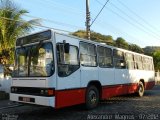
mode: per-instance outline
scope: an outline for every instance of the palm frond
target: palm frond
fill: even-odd
[[[39,19],[35,19],[27,21],[23,20],[22,17],[24,14],[28,13],[28,11],[23,9],[19,9],[11,0],[0,0],[0,33],[0,53],[1,55],[1,51],[9,50],[13,47],[14,47],[17,36],[19,36],[27,34],[30,30],[34,29],[33,25],[38,25],[40,24],[40,20]],[[13,55],[9,54],[12,55],[9,57],[13,58]],[[14,52],[9,52],[12,53]]]

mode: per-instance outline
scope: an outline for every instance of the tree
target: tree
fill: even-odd
[[[153,53],[153,57],[155,70],[156,71],[160,70],[160,51],[156,51]]]
[[[91,40],[98,42],[105,43],[109,45],[114,45],[115,42],[114,41],[112,37],[113,36],[107,35],[103,35],[99,33],[92,31],[91,32]],[[70,33],[73,35],[81,38],[85,38],[86,39],[87,38],[86,33],[87,32],[83,30],[79,30],[73,33]]]
[[[142,48],[135,44],[130,44],[129,46],[129,50],[140,53],[144,53],[143,49]]]
[[[82,38],[87,39],[86,32],[87,31],[82,30],[78,30],[78,31],[71,33],[71,35],[76,36]]]
[[[19,36],[27,34],[33,27],[34,24],[38,24],[40,22],[36,19],[28,21],[24,21],[22,18],[23,15],[29,12],[23,9],[19,9],[11,0],[1,0],[0,3],[1,3],[0,6],[0,64],[11,64],[13,63],[14,55],[14,49],[16,38]]]
[[[127,49],[128,50],[129,49],[129,45],[128,44],[123,38],[119,37],[118,37],[115,42],[116,42],[116,46],[120,48]]]

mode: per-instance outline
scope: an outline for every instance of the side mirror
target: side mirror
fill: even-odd
[[[69,53],[70,47],[69,43],[65,43],[64,46],[64,51],[65,53]]]

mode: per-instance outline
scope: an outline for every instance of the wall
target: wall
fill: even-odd
[[[0,91],[5,91],[6,93],[10,93],[11,79],[11,77],[8,77],[4,78],[0,78]]]

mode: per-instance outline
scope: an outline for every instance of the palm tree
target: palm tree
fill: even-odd
[[[14,52],[13,49],[15,45],[15,42],[17,37],[28,33],[32,28],[33,30],[33,25],[38,23],[39,25],[39,20],[35,19],[28,21],[23,20],[22,16],[27,13],[28,13],[27,11],[23,9],[19,9],[11,0],[0,0],[0,64],[6,64],[13,63],[14,56]]]

